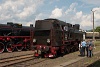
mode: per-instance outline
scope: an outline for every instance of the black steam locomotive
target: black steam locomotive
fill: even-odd
[[[69,23],[64,22],[57,19],[46,19],[42,20],[37,20],[35,24],[34,36],[33,41],[34,46],[35,50],[35,54],[34,54],[37,58],[38,56],[45,57],[57,57],[59,55],[64,55],[64,54],[78,50],[78,45],[83,38],[83,34],[80,30],[79,32],[80,25],[78,24],[73,25]]]
[[[45,19],[43,20],[37,20],[35,24],[35,27],[32,26],[34,25],[30,25],[30,27],[26,26],[22,26],[22,24],[15,23],[9,22],[6,24],[0,24],[0,53],[5,52],[3,51],[11,52],[15,50],[16,49],[18,51],[22,51],[23,49],[28,50],[30,50],[34,48],[35,49],[35,53],[34,56],[51,57],[57,57],[59,55],[63,55],[70,52],[77,51],[78,49],[78,45],[83,38],[83,32],[79,31],[80,25],[78,24],[73,25],[69,23],[64,22],[57,19]]]
[[[17,51],[21,51],[23,49],[27,49],[25,50],[29,49],[32,43],[32,41],[34,29],[33,25],[30,25],[30,27],[24,26],[22,26],[22,24],[15,23],[9,22],[6,24],[0,24],[0,53],[4,52],[5,51],[11,52],[15,50],[16,48]]]

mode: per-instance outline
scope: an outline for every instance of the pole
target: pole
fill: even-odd
[[[93,41],[95,41],[94,29],[94,12],[96,12],[91,10],[93,14]]]
[[[95,39],[94,28],[94,12],[96,12],[91,10],[93,14],[93,41],[94,47],[96,50],[95,43]]]

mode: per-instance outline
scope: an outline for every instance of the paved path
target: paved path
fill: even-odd
[[[86,56],[84,57],[80,57],[76,58],[64,63],[60,64],[56,66],[53,67],[64,67],[71,64],[76,62],[82,59],[86,58]],[[96,52],[93,53],[96,54],[100,53],[100,51]]]

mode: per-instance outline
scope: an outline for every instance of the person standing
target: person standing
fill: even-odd
[[[86,43],[84,39],[81,44],[82,46],[82,56],[85,56],[85,53]]]
[[[79,50],[81,56],[82,54],[82,46],[80,41],[79,46]]]
[[[89,57],[92,57],[93,55],[93,49],[94,45],[92,41],[93,40],[90,40],[89,49],[88,53]]]
[[[88,56],[89,53],[89,48],[90,40],[87,40],[86,42],[86,46],[87,58],[89,55]]]

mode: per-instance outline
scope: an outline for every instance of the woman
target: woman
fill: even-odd
[[[93,55],[93,49],[94,45],[92,41],[93,40],[90,40],[89,49],[88,53],[89,57],[92,57]]]

